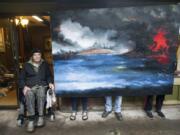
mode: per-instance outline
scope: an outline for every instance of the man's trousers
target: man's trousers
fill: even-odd
[[[43,116],[44,114],[44,107],[46,99],[46,87],[42,86],[37,86],[39,85],[32,87],[31,90],[27,91],[27,93],[25,97],[26,99],[27,112],[28,116],[35,116],[35,99],[37,104],[37,109],[39,116]]]
[[[155,107],[156,111],[161,111],[161,110],[163,103],[165,95],[157,95],[156,98],[156,103]],[[147,98],[145,104],[145,108],[143,108],[147,111],[151,111],[152,110],[153,102],[153,97],[154,96],[151,95],[147,96]]]

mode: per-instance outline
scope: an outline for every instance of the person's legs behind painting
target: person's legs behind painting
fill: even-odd
[[[76,120],[76,117],[78,109],[78,99],[81,99],[82,107],[82,120],[87,120],[88,118],[88,108],[87,110],[88,102],[88,98],[86,97],[76,98],[78,97],[73,97],[72,99],[71,97],[72,108],[72,112],[70,116],[70,120]]]
[[[71,98],[72,112],[70,116],[70,120],[76,120],[76,117],[78,109],[78,98],[77,97],[73,97]]]
[[[123,120],[122,114],[121,111],[122,100],[122,96],[116,96],[115,99],[115,103],[114,107],[115,115],[118,121],[119,119],[119,121]]]
[[[144,109],[146,114],[149,118],[153,118],[154,117],[152,113],[153,99],[153,95],[148,95],[145,100],[145,104]]]
[[[162,117],[160,118],[165,118],[165,116],[163,112],[161,110],[162,108],[165,95],[157,95],[156,98],[155,112],[157,112],[158,116]],[[149,118],[153,118],[154,117],[152,113],[153,103],[153,97],[154,96],[151,95],[147,96],[145,104],[145,108],[144,109],[146,113],[146,114]]]
[[[82,120],[88,120],[88,98],[87,97],[83,97],[81,98],[82,106]]]
[[[106,118],[112,111],[112,96],[106,96],[105,99],[105,108],[103,113],[102,114],[102,118]]]
[[[163,103],[165,96],[166,95],[157,95],[156,98],[156,104],[155,108],[156,110],[155,111],[157,112],[158,116],[162,117],[160,118],[165,118],[165,116],[163,112],[161,111],[162,109]]]
[[[122,102],[122,97],[120,96],[116,96],[115,98],[115,102],[114,109],[115,115],[118,120],[122,120],[121,108]],[[107,96],[106,98],[105,96],[105,109],[102,115],[103,118],[106,118],[112,111],[112,97],[111,96]]]

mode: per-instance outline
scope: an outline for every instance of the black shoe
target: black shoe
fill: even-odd
[[[119,113],[115,112],[115,117],[116,115],[117,120],[122,121],[123,119],[121,112],[117,112]]]
[[[111,112],[112,111],[104,111],[102,115],[102,118],[106,118]]]
[[[20,128],[21,127],[24,125],[24,115],[19,115],[17,119],[17,124]]]
[[[160,115],[161,118],[165,118],[165,117],[164,113],[160,111],[156,111],[159,117]]]
[[[151,111],[145,111],[147,116],[150,118],[153,118],[154,117]]]

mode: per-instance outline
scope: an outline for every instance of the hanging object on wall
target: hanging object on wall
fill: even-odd
[[[5,45],[4,32],[4,28],[2,26],[0,29],[0,52],[5,52]]]

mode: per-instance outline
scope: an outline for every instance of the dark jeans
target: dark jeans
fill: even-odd
[[[155,107],[156,111],[161,111],[161,110],[163,103],[165,95],[157,95],[156,98],[156,103]],[[143,108],[147,111],[151,111],[152,110],[153,102],[153,97],[154,96],[151,95],[147,96],[147,98],[145,104],[145,108]]]
[[[87,111],[87,108],[88,104],[87,106],[88,102],[88,98],[86,97],[76,98],[78,97],[73,97],[72,99],[71,97],[72,107],[72,111],[78,111],[78,101],[80,98],[82,105],[82,109],[83,111]]]

